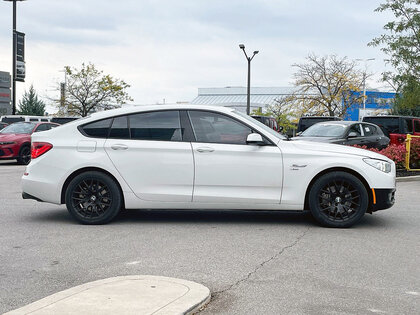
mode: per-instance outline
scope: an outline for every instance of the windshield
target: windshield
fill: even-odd
[[[269,133],[277,138],[281,140],[286,140],[287,138],[269,127],[268,126],[253,118],[252,117],[240,112],[235,110],[234,113],[244,118],[248,121],[252,123],[257,125],[265,131]]]
[[[338,137],[343,136],[346,129],[346,125],[333,124],[329,124],[319,123],[310,127],[301,134],[302,137]]]
[[[0,134],[31,134],[35,126],[35,124],[33,123],[15,123],[6,127],[0,131]]]

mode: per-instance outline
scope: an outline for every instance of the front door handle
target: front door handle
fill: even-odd
[[[204,153],[213,152],[214,150],[213,148],[209,147],[200,147],[196,149],[197,152]]]
[[[114,150],[127,150],[128,148],[128,146],[123,144],[113,144],[115,145],[111,145],[111,148]]]

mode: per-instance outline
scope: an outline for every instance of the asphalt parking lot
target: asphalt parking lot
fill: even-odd
[[[397,183],[397,204],[391,209],[365,216],[360,224],[350,229],[329,229],[319,227],[306,215],[263,212],[223,211],[125,211],[114,223],[103,226],[83,226],[74,222],[64,207],[20,199],[20,178],[24,168],[11,162],[0,162],[0,314],[59,291],[94,280],[123,275],[157,275],[181,278],[198,282],[210,288],[213,296],[210,303],[201,313],[206,314],[420,314],[420,181]]]

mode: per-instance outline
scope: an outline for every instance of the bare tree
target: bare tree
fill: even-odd
[[[364,78],[363,72],[357,70],[356,62],[348,60],[347,57],[340,58],[334,55],[320,57],[312,54],[306,58],[306,63],[292,65],[298,70],[294,75],[295,81],[295,85],[298,89],[295,95],[295,99],[296,105],[300,108],[302,113],[309,113],[318,115],[325,114],[342,117],[353,104],[359,104],[363,102],[363,96],[361,92],[363,84]]]

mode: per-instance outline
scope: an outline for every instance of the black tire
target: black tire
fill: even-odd
[[[309,196],[309,207],[314,218],[323,226],[338,228],[345,228],[350,227],[358,222],[366,212],[369,202],[368,200],[369,196],[363,183],[355,176],[345,172],[338,171],[325,174],[317,179],[310,189]]]
[[[103,173],[95,171],[89,171],[84,173],[80,174],[73,178],[66,189],[65,198],[67,208],[70,213],[79,223],[92,225],[95,224],[105,224],[113,220],[119,212],[122,204],[122,194],[116,182],[109,176]]]
[[[17,163],[21,165],[27,165],[30,163],[31,159],[31,149],[29,145],[23,145],[20,149],[18,158],[17,159]]]

